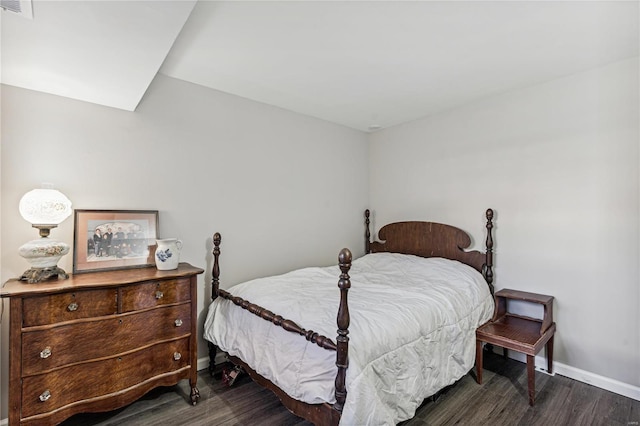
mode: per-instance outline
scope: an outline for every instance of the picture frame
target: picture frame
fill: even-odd
[[[95,210],[75,209],[74,214],[73,272],[77,274],[91,272],[145,267],[155,265],[154,257],[159,226],[158,210]]]

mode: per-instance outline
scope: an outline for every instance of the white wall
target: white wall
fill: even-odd
[[[223,288],[246,279],[309,265],[336,264],[339,250],[347,245],[359,256],[364,252],[362,213],[368,202],[368,149],[364,133],[159,75],[134,113],[118,110],[8,86],[2,86],[1,227],[1,282],[22,274],[29,266],[17,253],[17,248],[28,240],[37,238],[37,232],[18,215],[17,206],[21,195],[44,182],[51,182],[72,200],[75,209],[157,209],[160,213],[160,236],[179,237],[185,242],[181,259],[207,270],[199,279],[198,309],[202,325],[210,296],[212,233],[222,232],[221,281]],[[7,417],[7,331],[8,315],[5,311],[2,327],[2,409],[0,419]],[[72,244],[74,222],[72,217],[51,232],[53,237]],[[72,258],[69,254],[59,263],[66,271],[72,271]],[[206,345],[200,340],[200,356],[206,356]]]
[[[639,193],[639,68],[635,58],[526,89],[515,91],[373,134],[370,139],[370,199],[377,225],[396,220],[422,219],[457,224],[476,238],[475,248],[483,248],[484,209],[491,207],[496,210],[496,288],[512,288],[554,295],[557,326],[555,359],[561,363],[634,386],[640,386],[640,354]]]
[[[557,361],[640,387],[639,266],[640,218],[638,59],[634,59],[486,100],[368,136],[355,131],[158,75],[135,114],[2,85],[0,272],[2,282],[23,272],[28,266],[17,254],[17,247],[37,234],[19,215],[16,207],[22,194],[45,181],[52,182],[72,200],[76,209],[159,209],[161,235],[180,237],[185,243],[182,259],[207,270],[200,278],[199,310],[201,323],[210,294],[211,236],[216,230],[223,234],[222,279],[223,288],[242,280],[305,265],[334,263],[338,250],[345,245],[362,255],[362,210],[371,202],[374,227],[390,221],[416,219],[456,224],[476,237],[476,248],[483,248],[485,208],[496,209],[496,285],[556,295]],[[2,418],[7,418],[7,315],[5,311],[1,334]],[[72,242],[73,220],[68,220],[52,232],[55,238]],[[71,255],[62,260],[61,267],[71,270]]]

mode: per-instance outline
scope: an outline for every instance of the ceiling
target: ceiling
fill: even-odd
[[[640,54],[639,1],[535,1],[406,2],[390,1],[271,1],[243,2],[145,0],[141,1],[32,1],[33,20],[1,12],[1,83],[133,111],[157,73],[364,131],[392,126],[500,93],[537,84]]]

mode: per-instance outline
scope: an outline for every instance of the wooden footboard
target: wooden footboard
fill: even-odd
[[[231,301],[236,305],[263,319],[271,322],[275,325],[283,328],[284,330],[295,333],[305,337],[309,341],[316,344],[321,347],[330,350],[336,351],[337,347],[335,343],[326,336],[320,335],[312,330],[306,330],[293,321],[285,318],[249,301],[233,295],[222,289],[218,289],[218,296]]]
[[[346,371],[348,367],[348,353],[350,316],[348,305],[348,291],[351,287],[350,278],[348,272],[351,267],[352,255],[349,249],[345,248],[341,250],[338,257],[341,273],[338,283],[338,287],[340,291],[340,301],[337,317],[338,334],[335,343],[329,338],[310,330],[306,330],[293,321],[285,318],[249,301],[233,295],[225,290],[219,288],[219,278],[220,274],[219,261],[221,237],[220,233],[215,233],[213,237],[214,248],[213,252],[214,260],[212,279],[212,300],[221,297],[265,320],[271,322],[287,331],[301,335],[308,341],[328,350],[336,351],[336,365],[338,369],[335,381],[335,404],[309,404],[293,399],[270,381],[257,373],[243,361],[231,355],[230,359],[234,364],[239,365],[251,376],[253,380],[274,392],[287,408],[295,414],[312,422],[317,425],[337,425],[346,399]],[[217,348],[209,342],[210,372],[213,373]]]

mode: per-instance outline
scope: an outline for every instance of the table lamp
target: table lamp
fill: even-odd
[[[30,241],[19,247],[19,254],[29,262],[31,266],[30,270],[25,271],[20,279],[32,283],[37,283],[58,276],[58,278],[68,278],[68,274],[56,265],[59,259],[69,252],[70,248],[68,244],[58,241],[49,238],[50,231],[72,214],[71,202],[65,195],[48,185],[43,185],[42,189],[35,189],[26,193],[19,202],[19,212],[25,220],[31,223],[33,227],[39,229],[40,239]]]

